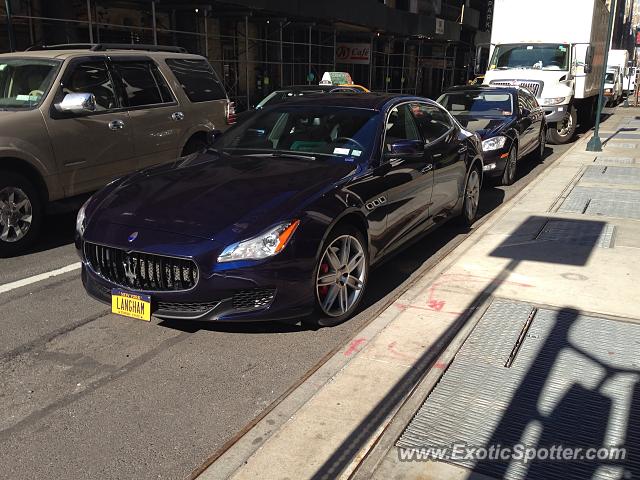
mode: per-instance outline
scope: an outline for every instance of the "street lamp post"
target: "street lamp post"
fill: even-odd
[[[602,152],[602,143],[599,134],[600,118],[602,111],[605,80],[611,39],[613,27],[613,22],[617,0],[612,0],[611,5],[608,26],[608,32],[606,38],[603,69],[601,77],[597,108],[596,113],[594,134],[587,144],[586,151],[595,152]]]
[[[15,50],[15,41],[12,22],[12,17],[11,6],[9,0],[5,0],[5,5],[7,20],[7,26],[9,45],[9,51],[12,52]]]

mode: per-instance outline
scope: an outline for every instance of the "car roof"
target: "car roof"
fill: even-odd
[[[149,57],[157,59],[175,58],[188,59],[204,59],[199,55],[175,52],[139,50],[119,49],[114,49],[95,51],[88,49],[62,49],[58,50],[52,49],[46,50],[33,50],[0,54],[0,58],[4,59],[13,58],[53,59],[64,60],[78,57],[93,56],[112,56],[116,55],[121,56],[144,57]]]
[[[513,86],[489,85],[462,85],[460,86],[454,86],[447,89],[444,93],[462,92],[469,91],[497,91],[508,92],[514,94],[523,89],[521,87]]]
[[[322,98],[321,106],[338,107],[367,109],[374,110],[382,110],[387,104],[397,100],[406,100],[427,101],[433,104],[433,100],[408,95],[384,93],[361,93],[356,95],[348,92],[334,92],[324,94],[310,95],[293,99],[287,102],[287,106],[318,106],[318,98]]]

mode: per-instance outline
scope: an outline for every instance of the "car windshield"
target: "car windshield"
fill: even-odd
[[[284,106],[275,107],[253,117],[248,121],[229,130],[214,143],[213,148],[227,152],[239,154],[295,155],[314,159],[318,156],[327,158],[331,157],[353,162],[366,157],[372,146],[378,122],[376,112],[369,110],[350,108],[314,106]]]
[[[490,69],[505,69],[514,68],[531,69],[554,70],[568,70],[569,58],[569,44],[504,44],[496,46],[493,55],[490,65]]]
[[[445,93],[437,101],[455,116],[510,116],[513,112],[513,95],[507,92],[489,92],[479,90],[472,91]]]
[[[265,107],[269,105],[273,105],[281,102],[288,98],[298,97],[311,94],[323,93],[323,91],[319,89],[320,90],[306,90],[302,91],[284,90],[279,90],[275,91],[270,94],[257,104],[256,109],[260,109]]]
[[[605,75],[605,82],[608,83],[614,83],[615,75],[615,73],[611,72],[607,72]]]
[[[56,60],[36,59],[0,59],[0,109],[29,109],[37,107],[50,87],[60,62]]]

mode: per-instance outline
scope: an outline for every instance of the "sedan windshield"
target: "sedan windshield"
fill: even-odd
[[[17,59],[0,59],[0,109],[30,109],[38,106],[51,85],[60,62],[55,60],[35,59]]]
[[[488,92],[479,90],[473,91],[455,92],[443,94],[437,101],[455,116],[510,116],[513,112],[513,95],[507,92]]]
[[[371,149],[375,136],[378,116],[375,111],[361,109],[315,106],[309,107],[281,106],[275,107],[253,117],[247,122],[229,130],[216,141],[213,147],[219,150],[245,154],[260,152],[273,155],[292,154],[312,158],[319,156],[342,158],[346,161],[357,161],[360,157],[364,158]]]
[[[505,44],[496,46],[493,55],[490,65],[490,69],[506,69],[513,68],[532,69],[555,70],[568,70],[569,58],[569,45],[565,44]]]

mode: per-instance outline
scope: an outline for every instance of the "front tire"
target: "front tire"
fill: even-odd
[[[575,107],[571,106],[569,111],[566,114],[563,120],[554,124],[549,125],[548,132],[548,139],[549,143],[559,145],[568,143],[572,141],[576,131],[577,123],[577,112]]]
[[[503,175],[501,179],[501,185],[506,186],[512,185],[515,181],[517,174],[517,148],[513,145],[509,151]]]
[[[15,255],[23,252],[32,245],[37,238],[43,221],[43,208],[42,201],[35,186],[24,176],[15,172],[0,171],[0,257]]]
[[[538,148],[536,152],[536,159],[540,161],[544,160],[546,145],[546,141],[547,135],[544,128],[542,128],[540,132],[539,139],[539,143]]]
[[[481,180],[479,167],[473,166],[468,176],[465,187],[464,198],[461,215],[459,220],[462,226],[467,229],[471,228],[471,227],[477,218],[480,196]]]
[[[337,228],[330,233],[321,250],[321,254],[315,269],[314,282],[316,313],[310,318],[303,320],[304,324],[313,328],[337,325],[347,320],[355,311],[362,300],[367,285],[369,270],[369,257],[366,242],[362,233],[358,230],[349,226]]]

